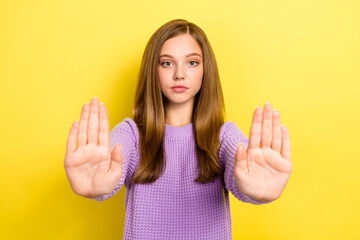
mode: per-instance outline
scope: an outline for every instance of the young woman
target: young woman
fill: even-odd
[[[249,140],[232,121],[224,122],[225,109],[221,86],[215,57],[205,33],[196,25],[183,19],[175,19],[161,26],[151,37],[144,51],[139,74],[133,114],[133,119],[126,118],[114,127],[109,134],[109,125],[106,107],[95,96],[90,103],[83,106],[80,123],[75,121],[70,131],[65,159],[65,169],[73,191],[80,196],[101,201],[111,198],[124,184],[127,190],[125,202],[126,214],[124,233],[124,239],[232,239],[231,221],[228,190],[240,201],[253,204],[262,204],[269,203],[280,197],[289,179],[292,169],[289,134],[285,126],[280,125],[279,112],[268,103],[263,108],[257,107],[254,113]]]

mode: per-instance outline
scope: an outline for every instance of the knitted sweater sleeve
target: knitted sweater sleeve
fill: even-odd
[[[110,193],[91,198],[89,198],[100,202],[105,200],[111,197],[115,194],[121,189],[124,184],[127,189],[129,188],[131,177],[132,179],[133,171],[135,168],[135,158],[136,148],[135,141],[136,143],[135,130],[135,123],[131,119],[127,118],[125,120],[119,123],[111,130],[110,134],[110,138],[111,152],[115,146],[120,143],[121,145],[121,149],[123,157],[122,168],[122,175],[117,185],[114,190]]]
[[[220,162],[222,162],[224,174],[224,178],[225,188],[231,192],[237,199],[243,202],[252,204],[259,205],[272,202],[272,201],[265,202],[257,200],[239,191],[236,182],[234,174],[235,159],[235,155],[237,150],[238,143],[242,143],[247,150],[249,140],[248,140],[243,132],[238,128],[236,124],[230,121],[226,121],[223,125],[220,132],[220,147],[219,154]]]

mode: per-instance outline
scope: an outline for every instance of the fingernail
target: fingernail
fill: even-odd
[[[101,102],[100,105],[104,105],[104,102]]]
[[[264,104],[270,104],[270,102],[268,101]]]

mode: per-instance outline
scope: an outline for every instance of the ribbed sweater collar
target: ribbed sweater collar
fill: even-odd
[[[177,127],[173,126],[168,126],[170,125],[165,124],[165,136],[179,137],[190,136],[192,135],[193,131],[193,123],[191,123],[184,126]]]

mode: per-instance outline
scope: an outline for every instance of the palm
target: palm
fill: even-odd
[[[266,104],[264,108],[264,113],[262,113],[261,108],[256,109],[254,113],[253,120],[250,132],[249,145],[247,150],[240,145],[235,156],[235,166],[234,173],[237,185],[241,192],[254,198],[264,201],[271,201],[276,199],[280,196],[288,181],[292,170],[292,165],[290,153],[290,141],[288,132],[285,127],[281,128],[279,113],[276,111],[272,112],[272,108],[270,104]]]
[[[110,176],[109,172],[111,164],[111,154],[110,150],[108,146],[96,145],[86,145],[84,146],[80,146],[73,152],[68,153],[65,159],[65,164],[66,172],[70,182],[73,185],[74,189],[79,189],[85,192],[90,192],[90,190],[97,191],[106,191],[102,193],[105,194],[108,189],[115,188],[113,179],[108,176]],[[104,186],[111,186],[107,189],[104,189]]]

